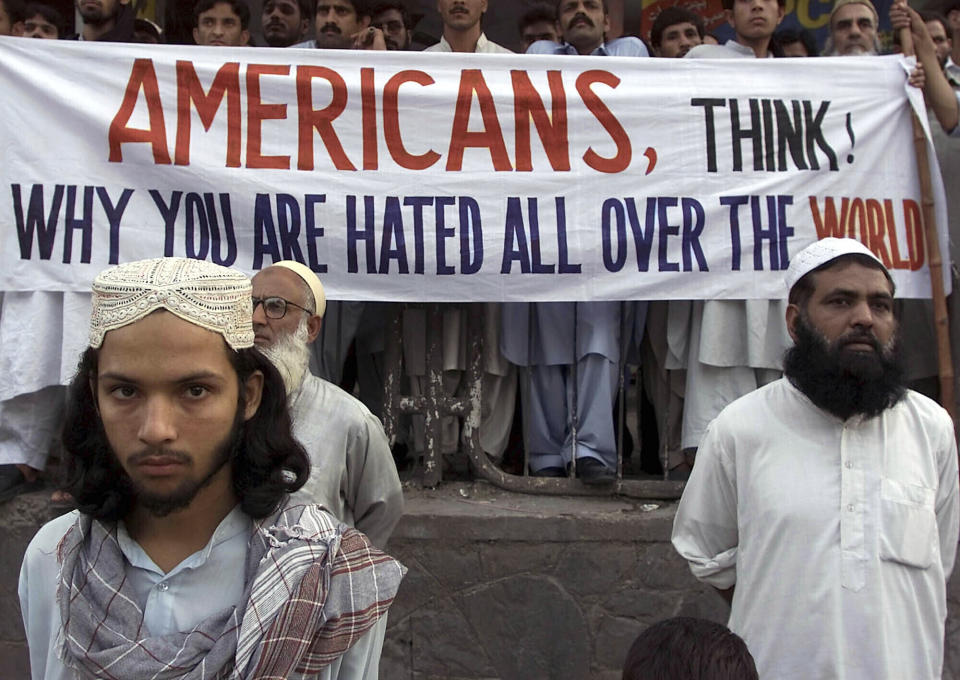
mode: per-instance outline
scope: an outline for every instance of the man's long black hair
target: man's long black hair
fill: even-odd
[[[241,387],[238,408],[243,409],[243,384],[258,369],[264,376],[262,395],[258,411],[250,419],[242,422],[239,445],[231,462],[233,487],[243,511],[253,518],[265,517],[275,510],[286,495],[302,487],[308,478],[310,467],[308,455],[292,434],[284,384],[276,368],[255,348],[233,350],[225,346]],[[135,493],[129,479],[109,445],[91,388],[96,385],[98,369],[98,350],[89,347],[82,356],[77,373],[70,386],[67,409],[62,434],[65,455],[66,481],[63,490],[72,495],[80,511],[101,520],[116,521],[126,516],[134,506]]]

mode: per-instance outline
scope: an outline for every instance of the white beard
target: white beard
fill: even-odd
[[[877,55],[876,50],[871,47],[864,46],[857,44],[855,44],[850,46],[846,52],[841,56],[873,56]]]
[[[263,353],[277,369],[281,376],[288,396],[298,390],[307,371],[309,366],[310,351],[308,343],[309,330],[308,325],[309,318],[304,316],[294,333],[286,333],[280,336],[273,345],[262,349]]]

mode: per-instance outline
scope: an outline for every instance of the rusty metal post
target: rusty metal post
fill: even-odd
[[[427,348],[427,388],[422,412],[425,418],[424,485],[431,488],[438,485],[442,477],[442,463],[440,449],[442,442],[442,416],[441,401],[445,396],[443,388],[443,357],[442,353],[443,317],[442,310],[439,304],[433,303],[428,306]]]
[[[400,410],[400,386],[402,382],[403,367],[402,356],[402,314],[407,305],[393,305],[392,310],[392,315],[387,324],[387,337],[384,360],[384,385],[382,422],[388,440],[391,446],[395,443],[398,435]]]

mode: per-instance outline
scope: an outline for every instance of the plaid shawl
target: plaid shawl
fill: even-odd
[[[82,514],[59,543],[61,569],[57,593],[63,627],[59,648],[60,658],[84,680],[95,678],[123,680],[184,678],[190,680],[260,680],[310,677],[338,658],[386,612],[396,594],[406,568],[371,545],[364,535],[337,522],[317,505],[289,503],[272,516],[256,522],[248,544],[245,597],[246,604],[242,611],[234,607],[213,614],[189,631],[154,637],[144,628],[143,613],[125,576],[125,564],[114,524],[103,523]]]

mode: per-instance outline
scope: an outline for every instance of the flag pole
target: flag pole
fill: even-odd
[[[943,283],[943,264],[937,227],[926,136],[916,111],[911,111],[913,128],[915,153],[918,169],[918,176],[921,192],[921,213],[923,224],[927,259],[930,276],[935,328],[938,352],[938,372],[940,388],[940,401],[953,420],[955,429],[958,425],[954,395],[954,378],[949,333],[949,323],[945,290]],[[900,30],[901,47],[905,56],[915,55],[912,35],[909,26]]]

